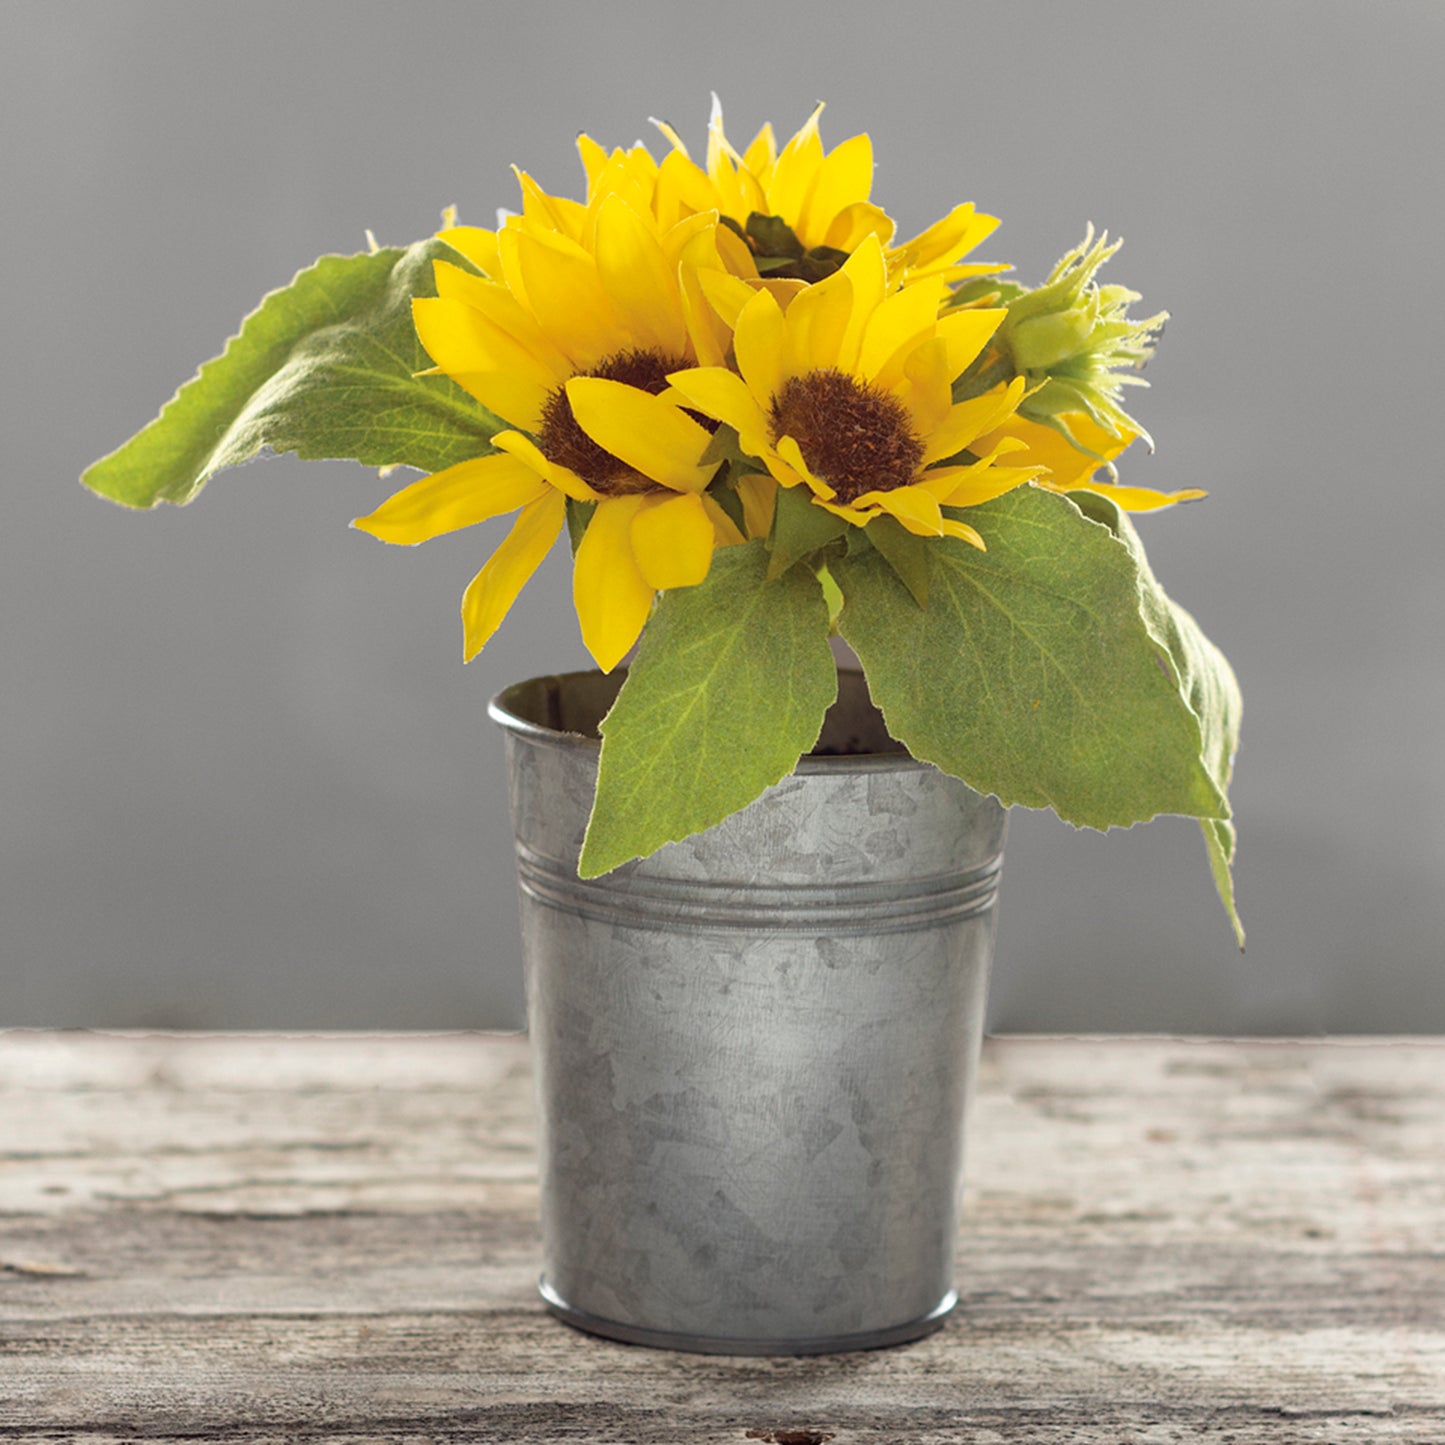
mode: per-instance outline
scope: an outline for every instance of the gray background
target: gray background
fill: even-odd
[[[1160,451],[1128,460],[1127,479],[1158,487],[1207,486],[1208,502],[1141,521],[1157,571],[1237,664],[1248,708],[1235,790],[1249,956],[1236,956],[1192,824],[1173,819],[1108,837],[1074,834],[1049,815],[1014,813],[993,1004],[994,1027],[1289,1032],[1445,1029],[1445,750],[1441,741],[1440,237],[1445,216],[1439,159],[1445,6],[1433,3],[776,4],[115,3],[0,5],[6,505],[0,552],[0,1024],[297,1027],[510,1025],[520,1021],[520,975],[500,742],[483,714],[487,696],[519,676],[586,665],[555,554],[478,663],[460,666],[459,594],[501,531],[391,550],[346,527],[390,489],[361,467],[273,460],[219,477],[192,507],[131,515],[81,491],[78,471],[142,425],[260,298],[320,253],[421,237],[449,201],[483,225],[517,197],[511,161],[562,193],[581,191],[574,133],[625,144],[666,116],[701,150],[711,88],[720,91],[737,141],[770,117],[785,136],[825,97],[824,139],[873,132],[880,199],[910,234],[965,197],[1005,220],[986,250],[1035,283],[1091,220],[1128,240],[1107,273],[1174,317],[1138,408]]]

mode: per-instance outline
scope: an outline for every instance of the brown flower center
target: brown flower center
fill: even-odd
[[[543,406],[538,445],[548,460],[569,468],[605,497],[659,490],[657,484],[599,445],[577,422],[563,386],[550,394]],[[593,368],[577,375],[617,381],[656,396],[668,388],[667,373],[682,369],[687,362],[667,358],[655,351],[629,348],[609,356]]]
[[[896,398],[839,370],[815,370],[788,380],[773,399],[770,416],[775,438],[793,436],[812,472],[835,489],[839,501],[850,502],[870,490],[890,491],[911,483],[924,457],[924,445],[912,432],[908,410]]]

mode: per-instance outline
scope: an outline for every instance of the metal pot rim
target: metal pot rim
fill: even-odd
[[[522,689],[548,683],[564,684],[576,680],[599,678],[603,675],[593,669],[560,674],[547,674],[514,683],[493,696],[487,704],[488,716],[503,729],[538,745],[595,752],[602,746],[600,737],[537,722],[520,714],[509,700]],[[883,751],[801,756],[792,771],[797,775],[842,772],[912,772],[932,769],[933,765],[916,759],[900,748],[896,751]],[[840,689],[846,679],[856,679],[852,686],[863,687],[863,674],[856,669],[839,668]]]

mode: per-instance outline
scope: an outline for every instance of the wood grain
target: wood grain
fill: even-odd
[[[1445,1442],[1445,1041],[1261,1043],[1010,1038],[989,1043],[971,1130],[958,1314],[940,1334],[907,1348],[812,1359],[733,1360],[632,1348],[594,1340],[550,1320],[537,1303],[536,1187],[526,1042],[485,1036],[114,1036],[0,1033],[0,1441],[227,1441],[1028,1442],[1049,1445],[1156,1445],[1160,1442]]]

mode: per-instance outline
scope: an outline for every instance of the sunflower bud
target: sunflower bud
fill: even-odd
[[[1141,321],[1128,318],[1127,308],[1140,297],[1121,285],[1098,286],[1095,273],[1122,245],[1101,236],[1096,242],[1091,225],[1082,244],[1061,258],[1043,285],[1010,299],[996,341],[1017,375],[1024,376],[1030,389],[1019,414],[1054,428],[1078,446],[1066,417],[1081,412],[1114,435],[1137,434],[1150,442],[1146,432],[1120,405],[1124,385],[1148,385],[1139,376],[1118,374],[1124,368],[1140,369],[1152,354],[1168,313],[1162,312]]]

